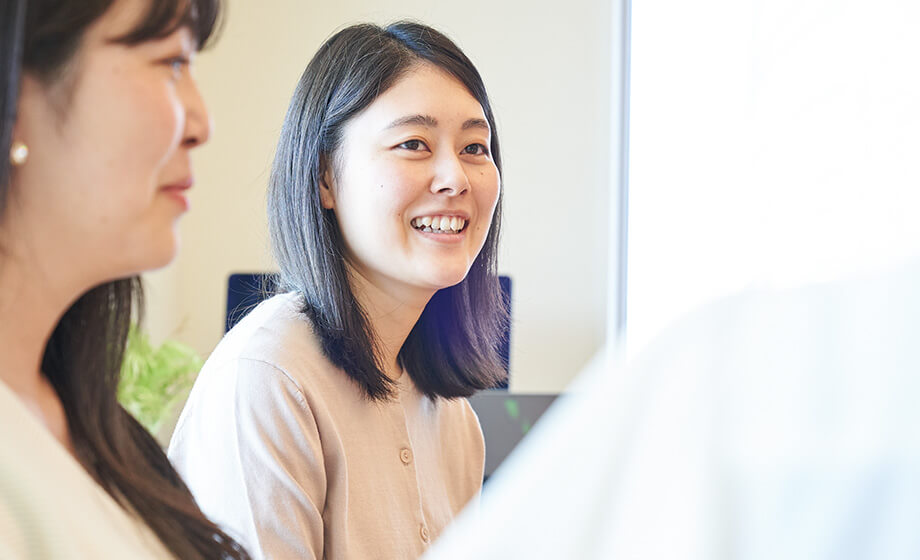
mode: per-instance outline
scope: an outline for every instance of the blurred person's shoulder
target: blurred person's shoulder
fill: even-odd
[[[84,558],[171,558],[170,554],[142,521],[128,513],[107,494],[41,424],[7,386],[0,381],[0,449],[5,450],[0,455],[0,559],[54,558],[62,560]]]

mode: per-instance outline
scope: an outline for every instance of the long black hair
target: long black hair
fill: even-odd
[[[421,23],[402,21],[383,28],[372,24],[355,25],[341,30],[324,43],[307,66],[294,93],[283,126],[269,184],[268,212],[273,250],[281,271],[281,288],[298,291],[304,297],[304,312],[321,342],[325,355],[360,385],[371,399],[385,399],[393,394],[393,384],[382,370],[373,331],[349,284],[345,261],[345,246],[333,211],[324,209],[319,196],[321,178],[341,145],[344,125],[413,67],[421,63],[434,65],[459,80],[480,104],[492,131],[490,151],[500,174],[501,160],[495,120],[482,79],[473,64],[450,39],[438,31]],[[466,397],[481,389],[495,387],[506,375],[497,348],[508,321],[508,313],[500,292],[496,262],[501,219],[501,194],[483,248],[462,283],[435,292],[398,354],[398,361],[422,392],[431,397]]]
[[[142,519],[176,557],[181,559],[250,558],[243,549],[203,515],[156,440],[116,401],[116,392],[130,321],[141,312],[143,296],[138,277],[106,282],[87,291],[64,313],[47,342],[42,361],[42,371],[58,395],[65,412],[74,450],[83,467],[115,500]],[[86,28],[105,13],[115,0],[2,0],[0,11],[0,72],[3,80],[0,97],[0,217],[5,215],[12,173],[8,160],[21,76],[26,72],[48,85],[58,79],[78,48]],[[119,41],[128,45],[167,35],[181,26],[188,26],[197,36],[200,48],[206,43],[218,21],[221,0],[152,0],[143,20]]]

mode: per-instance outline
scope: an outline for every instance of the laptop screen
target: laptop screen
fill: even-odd
[[[479,419],[484,435],[486,450],[485,470],[484,474],[486,480],[512,451],[558,396],[554,394],[513,394],[503,390],[493,390],[478,393],[468,399]]]

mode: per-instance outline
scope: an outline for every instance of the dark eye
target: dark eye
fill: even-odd
[[[462,154],[475,155],[488,155],[488,149],[482,144],[476,143],[466,146],[463,150]]]
[[[413,139],[414,140],[409,140],[399,145],[399,147],[405,149],[413,151],[418,151],[424,148],[425,144],[421,140]]]

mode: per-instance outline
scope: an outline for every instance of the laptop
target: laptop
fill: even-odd
[[[558,394],[516,394],[503,390],[497,389],[477,393],[468,399],[478,417],[484,434],[486,450],[484,480],[488,479],[557,398]]]

